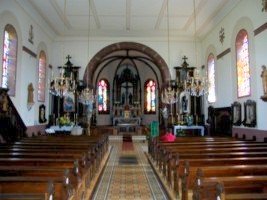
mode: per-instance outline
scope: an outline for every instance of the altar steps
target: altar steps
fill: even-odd
[[[146,136],[144,135],[131,135],[132,142],[133,141],[146,141]],[[115,141],[123,141],[123,135],[109,135],[109,140],[112,141],[110,140]]]

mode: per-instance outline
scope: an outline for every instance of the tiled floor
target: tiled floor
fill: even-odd
[[[149,164],[144,152],[147,152],[147,143],[140,141],[131,142],[115,141],[109,141],[112,149],[109,159],[105,168],[99,184],[96,188],[95,194],[92,199],[97,200],[144,200],[159,199],[161,200],[168,199],[166,195],[160,185],[152,169]]]

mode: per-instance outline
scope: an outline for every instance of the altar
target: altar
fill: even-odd
[[[174,131],[174,135],[176,135],[178,130],[187,130],[185,129],[190,130],[192,130],[197,129],[201,131],[201,136],[204,136],[204,127],[202,126],[194,125],[190,126],[180,125],[174,125],[173,127]]]
[[[141,118],[139,117],[132,117],[128,118],[120,117],[114,117],[113,120],[113,126],[114,126],[113,130],[113,134],[116,135],[120,132],[137,132],[135,133],[140,134],[141,127],[140,129],[141,122]]]
[[[119,126],[124,124],[137,125],[139,126],[141,123],[141,118],[139,117],[127,117],[129,118],[121,117],[114,117],[113,120],[113,126]]]
[[[46,134],[50,135],[53,134],[59,133],[63,134],[80,135],[82,135],[83,131],[83,128],[80,126],[75,125],[72,125],[68,126],[51,126],[45,130]]]

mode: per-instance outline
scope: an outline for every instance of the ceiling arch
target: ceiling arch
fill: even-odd
[[[93,78],[95,74],[97,67],[102,63],[104,58],[110,54],[111,54],[117,51],[126,50],[134,50],[142,53],[149,57],[153,63],[157,66],[160,72],[161,77],[164,82],[168,82],[171,78],[171,77],[168,66],[167,65],[163,58],[155,51],[149,47],[145,45],[139,43],[133,42],[118,42],[120,43],[115,43],[105,47],[98,52],[90,61],[87,66],[83,77],[84,82],[88,81],[88,85],[92,87],[93,87]]]

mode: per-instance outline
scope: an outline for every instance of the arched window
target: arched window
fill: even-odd
[[[98,83],[98,113],[101,114],[109,114],[109,95],[110,87],[108,81],[104,79],[101,79]]]
[[[144,98],[145,98],[144,101],[145,105],[144,106],[144,112],[147,114],[155,114],[156,112],[156,85],[154,81],[152,80],[148,80],[145,82],[144,89],[144,93],[145,91]]]
[[[246,30],[242,29],[243,30],[240,30],[238,34],[237,34],[235,46],[236,46],[236,58],[237,78],[237,86],[238,97],[242,97],[251,95],[250,79],[250,75],[249,56],[249,41],[248,34]]]
[[[3,55],[2,62],[2,74],[1,87],[3,88],[7,88],[9,89],[8,94],[11,96],[15,96],[16,80],[16,75],[17,55],[17,51],[18,41],[17,34],[15,29],[12,25],[8,24],[5,28],[4,33]]]
[[[38,71],[38,100],[39,102],[43,102],[45,101],[45,97],[46,81],[46,55],[44,51],[41,51],[39,56]]]
[[[210,103],[214,103],[216,100],[215,83],[215,68],[214,59],[214,55],[211,53],[210,55],[209,53],[207,65],[208,81],[209,85],[208,86],[208,102]]]

